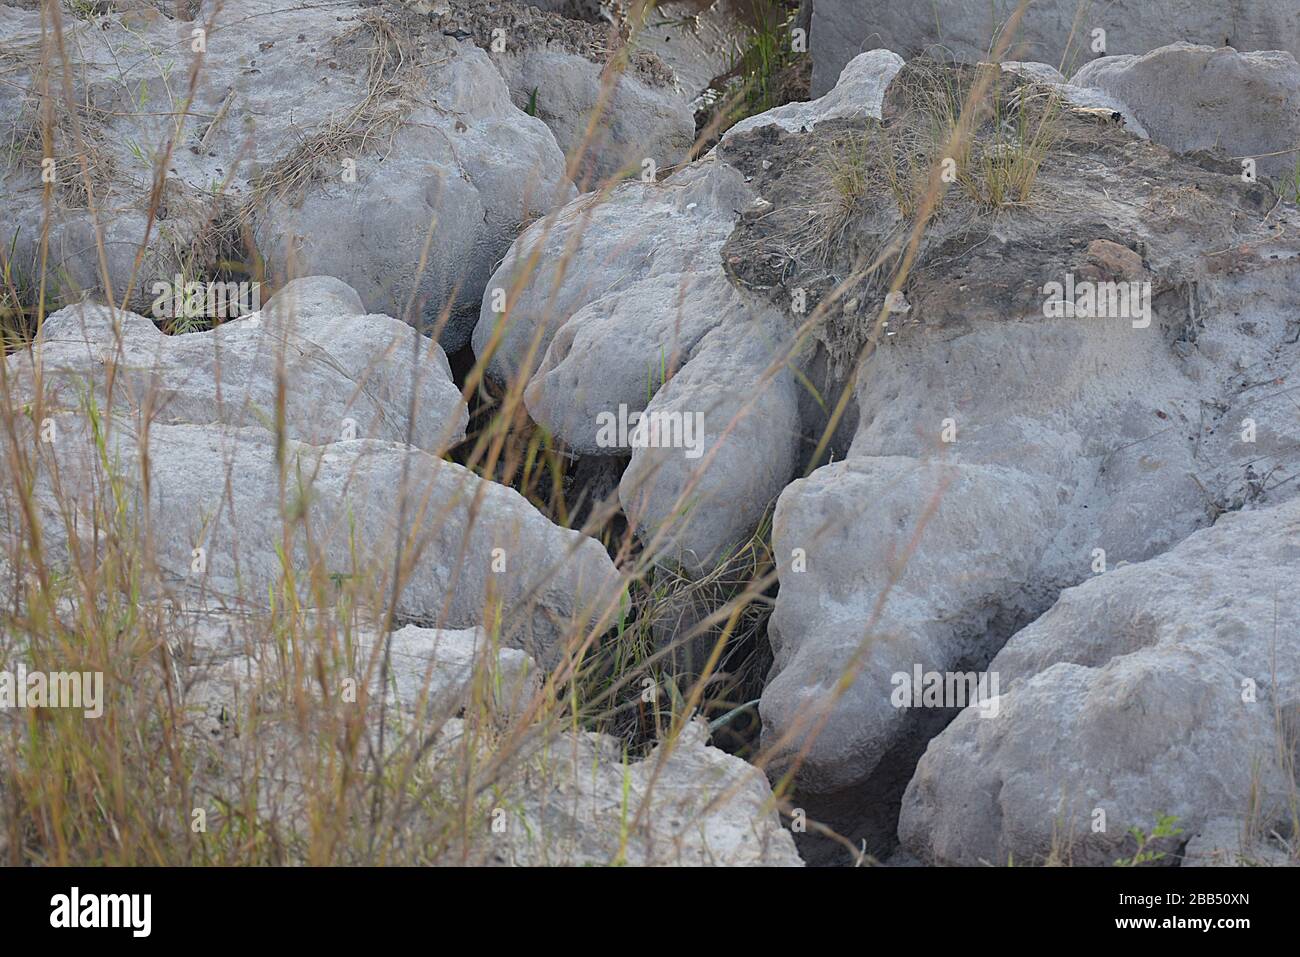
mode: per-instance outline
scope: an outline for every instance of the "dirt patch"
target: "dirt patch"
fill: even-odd
[[[770,125],[731,138],[719,148],[721,157],[749,177],[761,199],[743,214],[723,250],[724,266],[735,285],[785,311],[796,325],[817,315],[816,338],[827,348],[836,376],[847,373],[865,343],[901,334],[922,324],[955,335],[976,320],[1043,317],[1043,285],[1070,272],[1081,279],[1094,274],[1098,249],[1146,271],[1154,297],[1193,283],[1205,267],[1202,254],[1266,237],[1262,222],[1278,200],[1266,184],[1248,184],[1211,166],[1184,159],[1127,132],[1110,116],[1069,106],[1051,88],[1001,74],[975,117],[968,143],[951,167],[955,180],[944,184],[890,312],[885,299],[903,267],[904,254],[950,144],[933,92],[940,87],[962,104],[978,70],[913,62],[890,84],[881,120],[821,122],[812,132],[792,134]]]
[[[626,29],[613,24],[591,22],[542,11],[527,4],[502,0],[448,0],[446,13],[435,3],[423,14],[418,12],[427,0],[414,0],[405,6],[406,12],[453,37],[462,34],[482,49],[492,51],[493,39],[504,39],[507,53],[533,49],[551,49],[581,56],[598,65],[605,66],[626,48]],[[639,50],[629,56],[627,69],[629,74],[652,86],[671,87],[674,81],[672,71],[655,55]],[[404,7],[396,0],[389,0],[385,7]]]

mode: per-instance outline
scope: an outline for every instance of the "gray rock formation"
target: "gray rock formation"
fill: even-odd
[[[620,500],[649,538],[671,521],[675,551],[688,566],[707,566],[722,548],[744,538],[791,475],[797,432],[798,392],[788,372],[777,369],[761,390],[755,389],[779,352],[781,331],[769,313],[751,311],[724,276],[717,253],[732,228],[737,210],[753,202],[741,175],[712,157],[657,184],[634,183],[619,187],[608,199],[584,198],[534,226],[521,237],[490,282],[473,343],[480,358],[491,353],[489,370],[502,379],[534,369],[525,396],[529,413],[580,454],[633,454],[620,486]],[[679,441],[634,446],[633,431],[641,415],[659,419]],[[507,313],[493,311],[495,290],[510,297]]]
[[[1040,862],[1050,857],[1077,864],[1108,864],[1133,852],[1130,827],[1149,833],[1159,818],[1172,814],[1183,834],[1158,846],[1174,864],[1181,845],[1197,837],[1191,857],[1242,849],[1276,832],[1287,833],[1297,804],[1296,733],[1300,726],[1300,666],[1291,637],[1300,621],[1300,604],[1289,584],[1299,563],[1300,500],[1228,515],[1157,558],[1108,571],[1064,592],[1050,611],[1014,636],[988,667],[1002,680],[999,714],[988,721],[969,708],[929,745],[904,798],[899,833],[906,848],[924,859],[956,864]]]
[[[1202,827],[1186,841],[1180,861],[1181,867],[1268,866],[1295,866],[1293,854],[1278,833],[1262,834],[1254,833],[1252,828],[1244,827],[1241,818],[1224,817],[1214,819]]]
[[[1035,187],[1054,201],[971,234],[968,220],[940,218],[904,291],[908,310],[865,366],[855,396],[860,423],[848,460],[819,470],[783,494],[775,526],[783,585],[770,635],[778,658],[762,703],[766,743],[777,750],[777,771],[799,758],[798,794],[815,814],[844,815],[868,840],[890,841],[893,811],[916,755],[953,711],[898,710],[889,697],[899,671],[982,668],[1004,638],[1048,608],[1060,590],[1087,577],[1094,562],[1140,561],[1166,550],[1221,511],[1258,498],[1295,472],[1278,396],[1253,394],[1249,382],[1283,377],[1290,368],[1296,251],[1268,225],[1277,201],[1268,190],[1212,168],[1180,163],[1090,112],[1065,106],[1061,136]],[[525,397],[531,414],[580,453],[633,452],[619,496],[646,536],[685,511],[672,556],[698,568],[751,527],[762,503],[792,476],[802,420],[799,387],[767,372],[780,352],[790,283],[765,288],[751,264],[769,262],[763,229],[799,212],[798,197],[772,187],[794,150],[815,150],[821,131],[791,133],[778,121],[735,134],[717,154],[660,184],[626,184],[606,199],[587,197],[533,226],[517,243],[486,290],[474,347],[500,379],[533,370]],[[661,410],[722,422],[697,461],[677,450],[605,442],[601,426],[621,405],[631,413]],[[1151,283],[1126,315],[1060,316],[1048,284],[1067,278],[1080,283]],[[859,673],[838,701],[832,690],[847,667]],[[808,713],[827,719],[808,750]],[[1250,442],[1232,438],[1247,418],[1258,427]],[[998,392],[970,388],[996,369]],[[828,142],[841,135],[845,120],[829,119]],[[1097,175],[1108,183],[1101,200],[1089,184]],[[1055,75],[1016,72],[1060,87]],[[1173,201],[1190,187],[1198,201]]]
[[[0,174],[0,218],[18,232],[13,257],[19,268],[35,276],[44,212],[41,183],[43,110],[53,110],[56,183],[50,217],[50,276],[58,277],[69,299],[111,283],[115,300],[143,312],[154,280],[213,278],[222,260],[245,260],[252,239],[274,278],[328,273],[355,287],[367,309],[432,326],[444,322],[440,342],[455,351],[468,337],[483,283],[521,224],[574,194],[553,136],[541,121],[518,109],[488,56],[472,44],[460,44],[402,5],[312,3],[285,7],[270,0],[229,0],[219,10],[206,2],[190,22],[159,16],[129,28],[116,13],[85,23],[65,14],[74,110],[55,81],[47,97],[39,91],[39,13],[7,9],[0,21],[0,48],[17,62],[11,88],[29,90],[13,112],[12,133],[18,145]],[[166,160],[154,221],[149,216],[157,164]],[[96,231],[104,243],[104,264],[96,253]],[[88,161],[84,170],[75,158],[81,145]]]
[[[64,308],[46,320],[34,349],[13,354],[6,361],[14,400],[33,403],[35,372],[41,371],[44,402],[52,409],[80,409],[91,385],[100,409],[146,417],[153,424],[218,424],[275,427],[279,382],[284,383],[284,424],[286,437],[316,446],[347,438],[409,443],[432,452],[444,450],[463,438],[468,415],[440,345],[393,318],[365,313],[353,289],[325,276],[294,280],[267,302],[265,308],[206,331],[166,336],[147,317],[88,302]],[[414,388],[415,422],[409,423]]]
[[[740,121],[728,130],[726,136],[731,137],[763,125],[777,125],[790,133],[814,129],[817,122],[834,119],[848,119],[879,118],[886,89],[893,78],[904,65],[903,58],[889,50],[879,49],[860,54],[846,64],[833,88],[823,96],[807,102],[793,102]]]
[[[492,648],[481,630],[444,631],[408,626],[392,633],[388,698],[394,742],[408,736],[421,743],[420,781],[447,790],[436,806],[473,823],[470,840],[448,847],[447,859],[486,865],[802,866],[790,833],[781,827],[768,782],[760,770],[709,745],[707,726],[695,721],[638,760],[629,760],[620,741],[607,735],[520,724],[536,700],[537,669],[523,652]],[[311,830],[302,771],[292,758],[302,746],[294,701],[286,700],[274,655],[268,645],[250,654],[251,624],[230,616],[184,614],[179,632],[186,637],[175,653],[183,664],[187,729],[202,740],[206,755],[192,785],[217,822],[221,808],[239,804],[241,779],[254,767],[264,816],[303,837]],[[373,635],[362,635],[327,680],[335,684],[348,676],[371,689],[371,709],[379,701],[380,647]],[[497,760],[493,786],[462,809],[461,777],[488,768]],[[261,761],[240,760],[253,746],[260,746]],[[509,739],[492,734],[493,727],[510,732]]]
[[[1025,61],[1003,61],[1002,70],[1027,81],[1053,90],[1066,102],[1075,107],[1094,110],[1105,110],[1117,115],[1125,129],[1144,139],[1151,137],[1139,121],[1135,112],[1122,101],[1094,87],[1078,85],[1069,81],[1055,68],[1048,64]]]
[[[461,822],[473,820],[471,837],[447,847],[447,859],[480,865],[565,865],[802,866],[791,836],[782,827],[763,771],[708,745],[708,727],[696,721],[640,759],[629,759],[621,742],[600,734],[522,722],[536,713],[538,669],[522,651],[495,648],[480,629],[445,631],[408,626],[390,634],[390,679],[386,692],[396,768],[403,767],[409,753],[398,742],[413,741],[421,787],[446,789],[433,808]],[[287,697],[275,647],[250,619],[182,611],[173,634],[189,733],[198,737],[207,756],[195,773],[195,788],[216,825],[225,806],[239,806],[240,781],[254,770],[264,817],[293,836],[304,837],[314,826],[304,802],[307,782],[293,757],[304,744],[297,703]],[[370,710],[380,699],[381,644],[368,632],[349,645],[337,635],[336,661],[323,683],[330,688],[349,678],[370,689]],[[463,776],[478,774],[494,764],[493,785],[465,807],[459,789]],[[334,634],[324,618],[307,629],[327,649]],[[430,811],[415,807],[415,818],[425,824]],[[260,761],[249,761],[247,751],[260,745]]]
[[[51,281],[72,303],[4,357],[0,601],[27,631],[67,614],[71,634],[99,602],[130,596],[135,633],[158,644],[116,693],[158,697],[200,742],[193,786],[213,809],[239,798],[293,855],[330,820],[329,855],[365,860],[397,845],[468,864],[798,864],[849,861],[848,846],[897,864],[1109,864],[1141,854],[1163,866],[1296,864],[1300,449],[1291,383],[1300,367],[1300,11],[1269,0],[1230,15],[1179,0],[1037,1],[1000,65],[982,62],[1016,0],[904,5],[820,0],[811,7],[817,90],[733,127],[704,158],[684,164],[722,7],[671,0],[641,24],[620,3],[429,0],[210,1],[164,12],[148,3],[63,7],[70,100],[41,54],[42,16],[29,0],[0,9],[0,160],[6,286],[11,278],[31,300],[47,210]],[[756,767],[708,745],[708,726],[671,706],[674,730],[651,749],[560,668],[579,635],[602,678],[607,656],[623,662],[627,624],[659,646],[683,644],[665,671],[696,672],[722,626],[704,622],[737,584],[717,564],[761,531],[735,579],[774,567],[780,585],[746,610],[721,667],[738,688],[759,678],[768,650],[747,643],[765,626],[771,654]],[[615,494],[623,510],[600,533],[636,534],[631,583],[599,541],[553,523],[523,495],[449,459],[470,416],[447,353],[469,342],[491,381],[476,396],[486,419],[500,384],[516,385],[539,441],[580,461],[556,486]],[[275,297],[212,322],[203,285],[264,275]],[[394,772],[396,805],[370,807],[368,848],[348,846],[356,793]],[[319,748],[348,755],[342,772],[359,787],[320,814]],[[843,835],[784,832],[776,808]],[[956,117],[975,88],[989,89],[966,130]],[[201,309],[168,311],[196,281]],[[948,54],[904,60],[937,42]]]
[[[744,6],[731,0],[704,3],[699,0],[661,0],[643,25],[636,29],[631,38],[637,49],[653,53],[672,70],[676,87],[681,95],[694,105],[700,105],[699,97],[714,79],[734,68],[735,50],[743,48],[748,32],[743,20]]]
[[[145,434],[126,420],[92,419],[83,410],[46,415],[36,465],[36,495],[47,553],[55,563],[94,545],[90,518],[126,510],[122,520],[146,530],[160,582],[192,604],[215,608],[260,608],[290,588],[305,607],[331,606],[345,586],[376,609],[387,606],[398,544],[409,550],[402,568],[395,612],[403,619],[460,629],[502,619],[501,641],[524,649],[549,668],[562,657],[562,640],[605,612],[617,596],[616,571],[599,543],[553,525],[516,492],[423,451],[390,442],[362,438],[317,446],[287,439],[278,451],[275,437],[263,428],[154,423]]]
[[[769,633],[777,657],[759,707],[777,775],[797,766],[796,795],[811,815],[835,820],[882,853],[893,841],[891,817],[914,759],[953,710],[899,707],[891,697],[896,673],[981,671],[1006,638],[1049,607],[1060,590],[1089,576],[1094,562],[1144,561],[1173,546],[1221,512],[1261,496],[1286,497],[1300,464],[1276,399],[1250,383],[1282,381],[1295,372],[1298,247],[1274,227],[1296,215],[1264,186],[1182,161],[1090,114],[1066,109],[1057,142],[1037,173],[1036,196],[1024,209],[972,222],[954,192],[930,226],[902,291],[907,312],[891,315],[856,376],[858,428],[847,458],[790,485],[779,500],[773,529],[781,586]],[[760,216],[743,219],[727,245],[742,265],[739,279],[777,304],[803,277],[779,257],[790,246],[784,224],[804,222],[825,188],[812,178]],[[877,248],[893,226],[893,196],[870,194],[858,213],[865,235],[847,226],[841,249]],[[869,303],[829,328],[839,336],[870,328],[884,301],[884,287],[860,284],[844,294]],[[1138,282],[1130,310],[1105,304],[1063,315],[1057,282],[1071,299]],[[771,170],[814,167],[821,127]]]
[[[348,693],[356,702],[364,688],[375,703],[384,695],[401,722],[416,722],[433,727],[465,710],[483,707],[490,714],[505,721],[524,716],[540,688],[541,673],[533,659],[520,650],[494,647],[482,628],[436,629],[407,625],[388,634],[388,682],[383,682],[384,643],[377,634],[362,631],[352,643],[340,641],[330,680],[342,690],[343,681],[355,683]],[[254,701],[260,707],[269,704],[267,690],[282,687],[274,646],[257,640],[255,620],[244,616],[179,609],[175,615],[176,625],[170,637],[175,654],[188,672],[186,707],[194,713],[191,726],[201,734],[216,738],[249,719]],[[323,645],[330,632],[321,616],[306,627]]]
[[[1101,4],[1073,0],[1037,0],[1029,5],[1004,59],[1029,60],[1049,63],[1069,74],[1097,55],[1141,54],[1178,40],[1246,50],[1284,50],[1300,56],[1300,12],[1290,0],[1257,0],[1225,10],[1222,6],[1173,0],[1110,0]],[[892,0],[815,0],[810,46],[814,61],[812,91],[817,96],[831,88],[844,65],[862,51],[884,47],[910,57],[937,43],[965,62],[985,59],[1020,0],[996,0],[974,3],[969,0],[938,0],[922,3],[897,3]],[[1104,49],[1094,52],[1094,30],[1105,30]]]
[[[522,716],[540,689],[540,669],[525,652],[509,648],[494,649],[483,627],[444,631],[407,625],[390,633],[388,641],[391,675],[387,692],[392,703],[418,716],[422,706],[429,713],[454,713],[462,708],[474,706],[476,698],[484,700],[493,711],[510,716]],[[365,635],[357,646],[357,662],[379,662],[384,654],[383,642],[376,635]],[[375,667],[373,673],[378,680],[382,669]]]
[[[1086,64],[1072,78],[1073,85],[1097,89],[1126,104],[1154,140],[1178,152],[1205,150],[1239,162],[1247,158],[1255,160],[1257,175],[1294,179],[1300,167],[1300,66],[1292,53],[1277,51],[1239,53],[1231,49],[1178,43],[1138,56],[1107,56]]]
[[[529,4],[494,0],[454,0],[444,16],[432,18],[436,25],[469,33],[469,40],[485,50],[505,80],[515,105],[535,115],[551,129],[581,189],[593,189],[609,178],[641,174],[645,159],[663,170],[683,162],[695,138],[695,126],[689,98],[675,88],[672,72],[653,54],[641,51],[629,53],[612,26],[584,23],[531,8]]]
[[[595,734],[568,734],[549,749],[547,762],[532,762],[530,774],[504,793],[495,807],[504,810],[504,830],[475,850],[479,862],[522,866],[620,864],[635,866],[802,866],[790,833],[781,827],[768,784],[760,771],[742,760],[707,745],[707,726],[695,721],[684,727],[675,741],[659,745],[640,761],[628,762],[614,738]],[[449,721],[443,741],[455,745],[459,726]]]
[[[489,373],[502,380],[532,372],[524,398],[530,414],[579,454],[632,454],[620,486],[620,502],[663,556],[696,571],[708,568],[730,546],[744,540],[798,467],[797,451],[808,426],[802,405],[811,404],[788,363],[797,327],[769,305],[740,293],[725,271],[721,251],[742,212],[761,210],[764,201],[720,150],[659,183],[626,183],[606,197],[584,197],[534,225],[519,238],[488,285],[473,343],[477,356],[489,356]],[[895,64],[889,57],[873,53],[845,71],[846,91],[809,104],[780,108],[749,121],[748,129],[777,128],[797,121],[800,127],[846,115],[870,114],[872,90],[878,94]],[[637,415],[698,425],[693,448],[635,445],[625,433],[611,443],[607,427],[622,408],[635,426]],[[754,160],[763,149],[736,147]],[[743,131],[727,138],[728,149],[740,141]]]

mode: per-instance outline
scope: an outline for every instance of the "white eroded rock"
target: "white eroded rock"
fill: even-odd
[[[394,768],[404,769],[411,753],[416,751],[421,794],[433,787],[446,793],[434,806],[471,825],[463,847],[457,828],[438,839],[451,841],[445,859],[477,865],[570,866],[623,864],[649,866],[801,866],[790,833],[782,828],[766,776],[744,761],[708,745],[708,727],[696,721],[637,761],[628,757],[622,743],[607,735],[520,723],[535,698],[538,672],[522,652],[492,648],[479,629],[444,631],[407,627],[392,633],[387,720]],[[251,652],[247,646],[254,624],[203,613],[182,629],[190,636],[177,656],[186,667],[183,683],[189,730],[206,745],[206,757],[191,785],[222,807],[237,804],[255,782],[260,814],[280,828],[304,837],[317,827],[306,804],[311,785],[297,757],[312,746],[295,717],[294,685],[269,645]],[[381,645],[364,635],[333,669],[329,683],[369,675],[371,717],[378,719]],[[468,775],[491,774],[479,801],[459,790]],[[430,811],[415,808],[417,830]]]
[[[860,54],[845,65],[834,87],[822,97],[806,102],[792,102],[741,121],[728,130],[726,136],[732,136],[763,125],[775,124],[790,132],[798,132],[813,129],[817,122],[832,119],[880,118],[883,99],[889,83],[903,66],[903,58],[888,50],[879,49]]]
[[[306,606],[333,602],[341,581],[387,600],[398,542],[409,549],[395,612],[404,618],[445,628],[464,628],[502,619],[502,642],[524,649],[549,668],[562,656],[561,639],[604,613],[616,596],[616,569],[596,541],[552,524],[519,494],[421,450],[389,442],[361,439],[316,446],[285,440],[282,474],[274,436],[264,429],[152,424],[146,445],[127,422],[105,422],[102,454],[83,411],[50,416],[53,441],[43,442],[36,486],[47,550],[57,559],[69,550],[69,516],[91,516],[111,507],[101,492],[110,474],[121,483],[113,501],[123,501],[138,522],[147,508],[153,555],[163,583],[211,607],[262,607],[277,593],[291,587]],[[82,549],[91,546],[84,528],[76,539]],[[146,500],[143,470],[149,467]]]
[[[607,179],[642,174],[646,160],[665,170],[684,161],[695,139],[695,124],[689,96],[676,88],[671,70],[652,52],[624,49],[618,30],[605,22],[579,22],[532,8],[526,3],[474,0],[457,0],[438,23],[471,33],[473,41],[485,49],[506,82],[515,105],[542,120],[552,132],[581,190],[595,189]]]
[[[487,288],[473,346],[496,379],[530,376],[525,398],[529,413],[577,452],[591,454],[633,453],[620,488],[620,500],[649,540],[671,524],[672,535],[659,541],[666,555],[699,572],[752,532],[760,516],[794,473],[801,433],[801,387],[785,361],[797,323],[739,293],[724,270],[720,253],[740,214],[763,201],[717,152],[658,183],[628,183],[605,195],[585,196],[529,228],[513,246]],[[879,97],[898,58],[871,54],[845,72],[844,91],[798,107],[799,123],[879,111]],[[635,446],[624,429],[608,428],[645,414],[649,423],[693,423],[694,447]],[[749,129],[786,125],[793,113],[777,110],[751,120]]]
[[[1171,855],[1189,838],[1200,836],[1195,856],[1243,844],[1223,838],[1225,816],[1256,839],[1288,830],[1296,793],[1294,735],[1300,724],[1300,659],[1292,637],[1300,623],[1300,604],[1287,584],[1300,566],[1300,502],[1294,499],[1282,505],[1228,515],[1157,558],[1108,571],[1062,593],[1054,608],[1012,638],[988,667],[1001,676],[998,715],[990,719],[969,708],[931,742],[904,797],[899,832],[906,848],[924,858],[954,864],[1039,862],[1054,855],[1077,864],[1108,864],[1133,852],[1130,827],[1149,833],[1162,816],[1173,815],[1182,836],[1158,842],[1155,849]]]
[[[781,585],[769,631],[776,657],[760,707],[774,775],[785,772],[801,754],[795,794],[806,808],[886,854],[895,838],[890,816],[924,744],[956,711],[902,707],[892,698],[897,674],[981,672],[1005,639],[1051,606],[1060,590],[1091,576],[1095,565],[1152,559],[1231,507],[1290,496],[1300,462],[1280,400],[1257,383],[1284,381],[1295,373],[1299,251],[1269,220],[1278,198],[1264,186],[1200,167],[1124,133],[1108,118],[1066,111],[1060,144],[1036,174],[1043,202],[1022,214],[1004,211],[971,235],[965,218],[951,235],[941,214],[928,231],[903,290],[909,307],[867,353],[856,381],[858,428],[846,460],[822,467],[783,491],[774,518],[774,545]],[[1071,285],[1070,300],[1129,283],[1138,291],[1130,309],[1102,303],[1066,316],[1056,288]],[[770,246],[750,244],[752,263],[779,249],[780,232]],[[1174,194],[1197,196],[1197,202],[1163,202]],[[739,228],[762,240],[765,234],[747,221]],[[864,218],[869,234],[884,217]]]
[[[92,382],[101,412],[109,407],[109,384],[114,414],[146,415],[156,424],[275,425],[280,375],[284,382],[284,416],[287,437],[318,446],[349,437],[411,443],[434,452],[462,440],[468,415],[441,347],[406,324],[384,315],[365,314],[353,289],[326,276],[293,281],[257,311],[204,332],[166,336],[146,317],[88,302],[66,307],[47,318],[33,350],[15,353],[7,359],[15,401],[31,402],[36,369],[42,374],[44,400],[54,409],[79,409]],[[408,423],[413,386],[416,390],[415,423]]]
[[[1117,0],[1081,6],[1078,0],[1038,0],[1028,5],[1016,31],[1011,35],[1004,59],[1050,62],[1068,74],[1080,65],[1102,54],[1143,54],[1159,46],[1180,41],[1234,47],[1240,50],[1287,50],[1300,56],[1300,11],[1291,0],[1258,0],[1233,7],[1180,0]],[[987,59],[1019,5],[1019,0],[995,0],[992,4],[958,0],[938,0],[922,3],[898,3],[893,0],[819,0],[814,4],[810,48],[814,60],[812,90],[816,96],[831,88],[844,65],[863,51],[883,47],[911,57],[934,45],[967,62]]]
[[[1300,66],[1292,53],[1273,50],[1240,53],[1230,48],[1177,43],[1141,55],[1107,56],[1085,64],[1072,79],[1073,86],[1096,89],[1124,103],[1146,129],[1153,140],[1179,152],[1206,150],[1235,160],[1254,159],[1258,175],[1291,177],[1300,166]]]
[[[244,241],[251,234],[273,277],[331,274],[354,286],[368,310],[432,326],[446,318],[440,341],[453,351],[468,338],[484,282],[521,224],[574,195],[553,136],[542,122],[517,108],[488,55],[471,44],[460,44],[400,4],[326,3],[319,0],[287,7],[269,0],[208,1],[188,23],[156,16],[140,24],[113,10],[86,22],[65,15],[66,45],[79,115],[68,113],[62,91],[54,93],[56,181],[49,219],[49,273],[70,300],[104,285],[96,237],[102,238],[107,279],[118,302],[133,278],[128,305],[142,312],[154,281],[213,272],[221,260],[253,258]],[[14,61],[13,88],[29,91],[14,103],[12,137],[19,147],[0,170],[0,217],[11,225],[14,266],[37,276],[45,212],[39,130],[46,105],[34,76],[40,56],[39,14],[19,10],[0,18],[0,48]],[[153,225],[148,217],[156,166],[167,160]],[[180,112],[191,68],[198,67],[189,112]],[[87,169],[77,163],[78,141],[86,148]]]
[[[591,733],[567,734],[548,746],[546,762],[533,762],[528,778],[509,788],[497,806],[505,810],[503,834],[475,850],[483,862],[526,866],[627,864],[637,866],[802,866],[790,833],[781,827],[768,783],[758,768],[708,745],[708,730],[701,722],[691,722],[671,744],[661,744],[639,761],[629,761],[614,738]],[[457,723],[449,721],[444,739],[447,746],[456,746]]]
[[[620,499],[650,535],[675,518],[674,549],[687,564],[707,566],[722,548],[743,539],[789,477],[796,439],[797,388],[784,369],[769,380],[755,407],[743,387],[760,381],[782,345],[779,316],[749,308],[724,275],[718,254],[739,209],[751,200],[742,178],[723,162],[710,157],[657,184],[622,185],[607,198],[585,197],[532,227],[520,238],[490,283],[473,343],[480,358],[492,350],[489,371],[502,380],[533,370],[525,395],[529,413],[579,453],[633,455],[620,488]],[[636,447],[633,432],[643,413],[679,439]],[[497,289],[512,296],[508,314],[496,313],[492,297]],[[743,499],[734,495],[737,475],[749,484]]]

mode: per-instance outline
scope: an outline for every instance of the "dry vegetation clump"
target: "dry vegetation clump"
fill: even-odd
[[[904,299],[886,300],[889,293],[926,264],[928,254],[956,235],[979,238],[1015,216],[1034,216],[1046,202],[1039,173],[1053,161],[1069,111],[1056,89],[1022,80],[988,63],[973,67],[920,59],[909,62],[889,86],[881,120],[828,120],[809,133],[792,135],[771,126],[752,130],[723,144],[724,157],[758,180],[764,202],[745,212],[723,255],[734,281],[776,301],[775,289],[785,294],[781,306],[788,309],[793,289],[805,290],[807,306],[794,320],[802,323],[821,303],[827,303],[815,335],[827,347],[841,376],[848,372],[879,316],[907,310]]]
[[[320,177],[324,168],[339,156],[358,156],[378,143],[390,142],[409,110],[415,106],[420,92],[420,64],[409,35],[397,30],[384,15],[376,11],[367,14],[333,42],[340,68],[351,70],[364,77],[365,93],[355,106],[342,115],[334,117],[327,126],[302,142],[288,157],[259,175],[242,215],[264,202],[269,193],[286,200],[295,197],[307,183]]]

